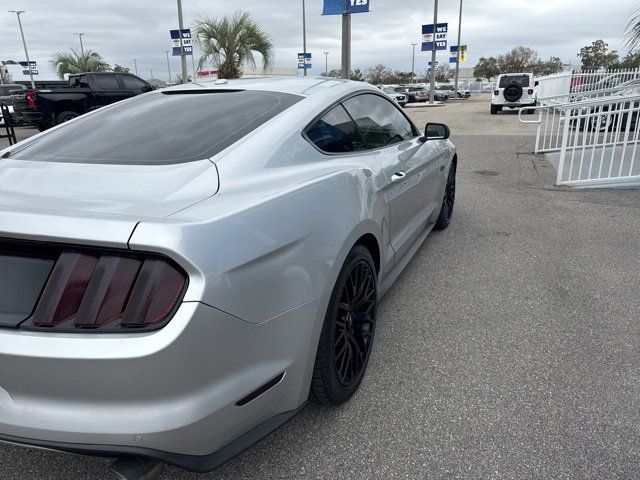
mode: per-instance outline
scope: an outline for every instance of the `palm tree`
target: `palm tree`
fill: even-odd
[[[87,72],[103,72],[108,71],[112,68],[102,58],[97,52],[91,50],[87,50],[83,53],[78,53],[76,50],[70,49],[70,52],[57,52],[52,55],[50,62],[60,79],[63,79],[65,74],[75,74]]]
[[[626,38],[626,46],[630,52],[633,52],[635,49],[640,48],[640,8],[634,11],[635,15],[636,16],[632,17],[627,26],[625,34]]]
[[[211,18],[196,20],[195,37],[203,53],[199,63],[200,69],[207,60],[217,67],[219,77],[228,79],[239,78],[242,74],[242,67],[246,65],[256,66],[254,54],[259,53],[262,57],[262,65],[264,70],[271,68],[274,60],[274,46],[269,35],[246,12],[238,11],[230,17],[225,16],[221,19]]]

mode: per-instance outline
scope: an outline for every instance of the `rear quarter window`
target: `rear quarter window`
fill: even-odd
[[[28,160],[88,163],[141,164],[173,164],[206,159],[215,155],[303,99],[303,97],[279,92],[251,91],[196,90],[166,90],[138,96],[99,110],[47,134],[14,154],[12,158]]]

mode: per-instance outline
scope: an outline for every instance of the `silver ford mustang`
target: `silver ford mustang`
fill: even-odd
[[[330,406],[348,401],[362,381],[373,344],[377,304],[433,228],[447,228],[453,213],[457,156],[446,125],[428,123],[422,135],[397,104],[368,84],[323,78],[294,79],[220,81],[164,89],[105,107],[0,151],[0,441],[73,452],[120,457],[114,468],[124,478],[141,478],[132,471],[166,462],[196,471],[210,471],[281,425],[310,401]]]

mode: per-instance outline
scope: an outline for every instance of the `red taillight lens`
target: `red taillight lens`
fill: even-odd
[[[27,102],[29,108],[36,108],[36,100],[37,96],[36,92],[30,91],[25,94],[25,98]]]
[[[494,92],[494,95],[497,96],[500,94],[500,91],[496,89]]]
[[[124,314],[122,325],[129,327],[136,327],[156,324],[162,321],[173,309],[184,288],[185,280],[180,273],[164,262],[157,260],[147,260],[141,270],[139,276]]]
[[[76,326],[87,327],[94,327],[109,323],[122,317],[126,303],[142,262],[136,259],[112,256],[102,256],[99,261],[88,285],[74,322]]]
[[[58,331],[70,331],[82,329],[98,329],[102,331],[118,331],[128,327],[157,327],[170,317],[178,303],[186,286],[186,276],[168,262],[159,258],[141,258],[108,254],[88,254],[72,252],[62,252],[56,262],[32,317],[24,327],[54,328]]]
[[[528,94],[531,95],[535,92],[534,91],[533,89],[528,89]]]
[[[52,327],[68,320],[76,314],[98,261],[97,257],[76,253],[62,253],[56,263],[32,318],[33,326]]]

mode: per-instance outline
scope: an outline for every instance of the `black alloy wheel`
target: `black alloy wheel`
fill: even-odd
[[[348,255],[334,287],[325,317],[317,352],[309,398],[316,403],[328,405],[339,405],[347,401],[355,392],[363,379],[371,352],[375,332],[377,305],[377,275],[371,255],[368,249],[361,245],[356,245]]]
[[[434,227],[437,230],[443,230],[447,228],[451,222],[453,214],[455,202],[456,180],[456,164],[452,162],[447,179],[444,196],[439,216]]]
[[[369,357],[375,328],[376,292],[375,274],[366,260],[362,259],[352,266],[340,293],[337,311],[333,324],[333,352],[334,366],[340,382],[347,387],[353,385],[360,377],[363,372]]]

